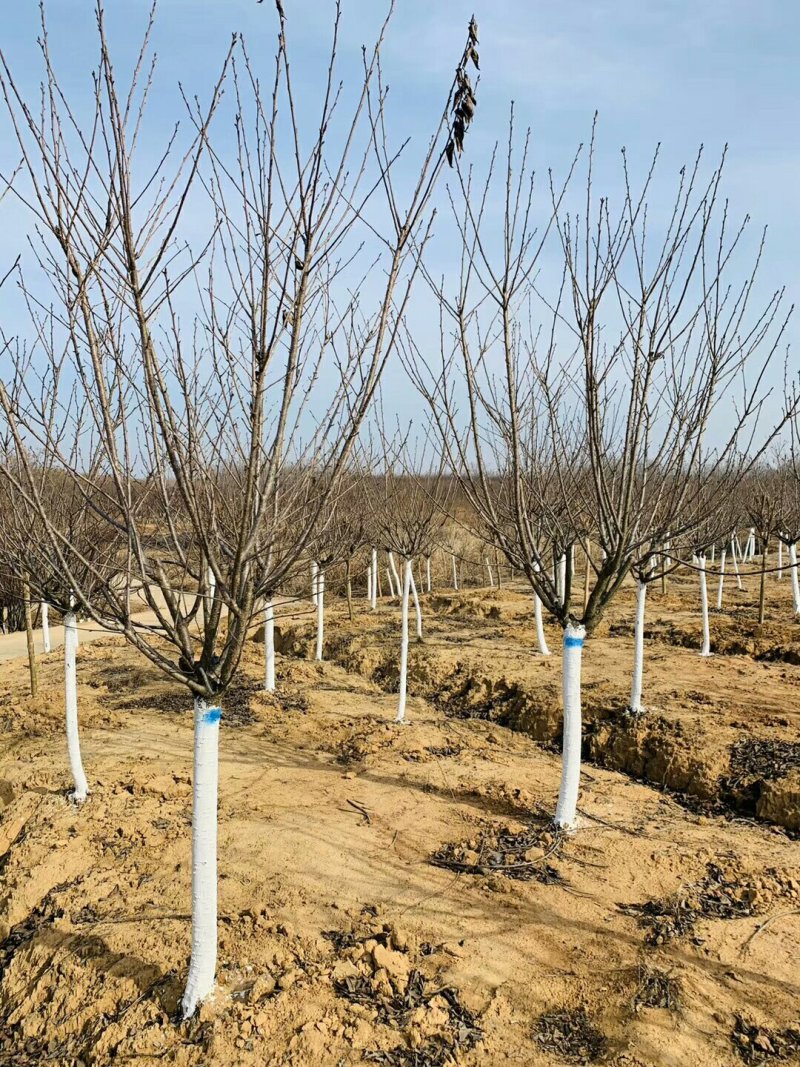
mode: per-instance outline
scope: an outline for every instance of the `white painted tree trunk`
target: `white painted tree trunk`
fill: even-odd
[[[566,592],[566,573],[567,557],[565,552],[559,559],[558,564],[558,579],[559,597],[562,604],[565,604]]]
[[[218,707],[209,707],[204,699],[194,698],[194,749],[192,835],[192,935],[190,967],[182,1002],[183,1019],[191,1017],[199,1004],[213,994],[217,952],[217,823],[219,727],[222,710]]]
[[[722,610],[724,584],[726,557],[726,550],[724,547],[721,551],[720,560],[719,577],[717,595],[716,607],[718,611]]]
[[[710,558],[710,562],[713,564],[715,561],[715,545],[712,544],[711,549]]]
[[[371,605],[372,601],[372,568],[370,563],[367,570],[367,577],[366,598]]]
[[[534,609],[537,647],[538,653],[547,657],[551,654],[546,641],[543,624],[542,609],[542,603],[537,593],[534,592]]]
[[[405,560],[404,565],[401,610],[401,646],[398,707],[395,721],[399,723],[405,722],[405,716],[407,693],[407,677],[409,634],[408,616],[409,612],[409,596],[412,578],[410,560]]]
[[[66,728],[68,755],[69,763],[74,785],[74,790],[70,797],[78,803],[83,803],[87,798],[89,791],[81,757],[78,724],[76,655],[78,646],[77,633],[77,620],[74,612],[68,612],[64,617],[65,708]]]
[[[581,726],[581,664],[585,631],[582,626],[568,623],[564,631],[563,646],[563,702],[564,706],[562,774],[555,819],[556,826],[569,830],[575,829],[580,777],[582,733]]]
[[[386,569],[387,578],[390,591],[390,597],[393,598],[395,597],[395,590],[392,576],[391,571],[388,566]]]
[[[737,588],[740,592],[743,588],[740,572],[737,559],[737,540],[735,536],[731,539],[731,557],[735,576],[737,583]]]
[[[451,556],[452,560],[453,586],[454,590],[458,591],[459,587],[458,582],[458,575],[455,555],[454,554]]]
[[[706,657],[711,656],[710,643],[710,635],[707,584],[705,565],[706,563],[704,555],[700,555],[697,562],[699,573],[701,604],[703,635],[703,643],[700,655]]]
[[[316,561],[312,560],[311,565],[311,597],[313,605],[316,607],[318,598],[318,581],[319,567]]]
[[[647,586],[647,582],[639,580],[637,588],[636,611],[634,635],[634,657],[630,709],[632,714],[637,715],[643,714],[645,710],[642,704],[644,647],[644,626]]]
[[[427,592],[429,595],[432,591],[432,581],[431,558],[429,555],[426,560],[426,584]]]
[[[274,634],[274,607],[271,598],[265,606],[265,621],[264,638],[265,660],[265,692],[275,692],[275,657]]]
[[[394,584],[398,597],[401,595],[402,585],[401,579],[395,562],[394,556],[392,552],[388,552],[388,558]]]
[[[416,632],[418,640],[422,640],[423,634],[421,606],[418,598],[416,586],[412,571],[410,579],[410,587],[413,598],[416,616]]]
[[[371,553],[372,563],[372,581],[371,592],[372,598],[371,603],[371,607],[374,611],[377,606],[378,584],[378,556],[377,549],[373,548]]]
[[[795,615],[800,615],[800,580],[798,577],[798,567],[797,546],[796,542],[789,543],[789,558],[794,611]]]
[[[490,563],[487,557],[485,557],[485,563],[486,569],[488,574],[490,587],[494,588],[494,580],[492,572]]]
[[[49,607],[47,602],[42,601],[40,606],[41,622],[43,642],[43,652],[48,655],[51,651],[51,642],[49,624]]]
[[[324,599],[325,577],[324,571],[320,568],[317,573],[316,592],[317,626],[315,659],[320,662],[323,658],[324,624]]]

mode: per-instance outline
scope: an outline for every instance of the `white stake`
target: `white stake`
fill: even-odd
[[[718,611],[722,611],[723,593],[726,557],[726,549],[722,547],[720,558],[719,580],[718,585],[716,607]]]
[[[402,591],[401,614],[401,648],[398,709],[395,721],[399,723],[405,722],[405,714],[407,691],[407,673],[409,634],[408,615],[409,595],[412,578],[410,560],[404,560],[404,577]]]
[[[265,606],[265,625],[264,636],[265,658],[265,692],[275,692],[275,658],[274,635],[274,607],[271,598]]]
[[[43,641],[43,651],[46,655],[51,652],[51,644],[49,624],[49,607],[46,602],[42,601],[40,606],[41,622]]]
[[[375,610],[377,606],[378,584],[378,556],[377,549],[373,548],[371,553],[372,561],[371,609]]]
[[[209,707],[204,699],[197,697],[194,702],[194,753],[192,831],[192,924],[190,968],[182,1001],[182,1014],[184,1019],[191,1017],[199,1004],[213,994],[217,952],[217,815],[219,727],[221,712],[220,707]]]
[[[320,568],[317,573],[316,592],[317,620],[317,627],[315,659],[320,662],[323,658],[324,616],[324,599],[325,577],[324,571]]]
[[[68,612],[64,617],[65,695],[65,707],[68,756],[74,787],[71,798],[78,803],[83,803],[87,798],[89,791],[81,757],[78,726],[77,684],[76,656],[78,647],[77,630],[77,620],[74,612]]]
[[[634,658],[630,710],[632,714],[637,715],[643,714],[645,710],[642,704],[644,644],[644,627],[647,581],[639,580],[637,588],[636,611],[634,637]]]
[[[699,571],[702,619],[703,629],[703,644],[700,655],[706,657],[711,656],[710,643],[710,634],[708,604],[707,585],[705,565],[706,563],[705,556],[701,554],[698,558],[697,563]]]
[[[563,701],[564,707],[562,773],[555,822],[557,826],[570,830],[575,828],[577,803],[579,790],[582,736],[581,723],[581,663],[585,631],[582,626],[568,623],[564,631],[563,648]]]

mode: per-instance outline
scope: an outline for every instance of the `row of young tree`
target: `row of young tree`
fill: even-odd
[[[527,135],[517,136],[512,113],[506,148],[495,150],[482,177],[461,159],[476,109],[477,25],[471,20],[448,95],[421,150],[390,143],[381,50],[387,19],[353,87],[339,83],[341,10],[335,7],[330,58],[313,90],[295,85],[283,5],[269,81],[241,39],[235,37],[205,98],[182,96],[183,121],[157,147],[146,118],[154,83],[150,22],[128,78],[114,68],[102,1],[96,5],[98,54],[90,101],[76,101],[59,78],[42,12],[43,92],[33,107],[7,57],[0,53],[0,86],[22,164],[4,182],[30,220],[30,261],[9,275],[26,328],[3,328],[4,371],[0,385],[0,567],[8,609],[47,604],[65,619],[69,751],[79,800],[88,792],[78,749],[75,686],[76,614],[122,637],[194,698],[192,950],[182,1012],[188,1017],[213,990],[216,961],[216,832],[218,744],[222,707],[254,625],[265,623],[265,686],[275,686],[275,605],[310,577],[318,619],[316,655],[323,656],[325,578],[341,565],[349,599],[356,559],[374,607],[383,581],[401,600],[400,722],[405,716],[410,604],[431,588],[431,558],[449,561],[456,585],[465,529],[494,582],[500,560],[531,588],[540,652],[545,652],[543,610],[563,630],[564,772],[554,821],[564,829],[575,825],[580,768],[580,674],[582,646],[629,575],[639,581],[641,618],[647,583],[694,558],[701,579],[712,545],[722,553],[745,512],[762,546],[779,537],[797,590],[798,467],[793,455],[768,476],[759,467],[788,424],[798,430],[793,384],[777,398],[768,387],[782,354],[788,315],[782,290],[758,301],[761,242],[743,273],[747,225],[734,226],[720,197],[721,165],[705,176],[701,156],[681,172],[670,211],[647,214],[656,160],[637,186],[624,154],[620,205],[595,193],[595,142],[579,153],[565,181],[536,198]],[[384,370],[394,358],[425,403],[424,461],[412,462],[411,432],[365,455],[365,434]],[[441,223],[460,266],[454,276],[436,280],[428,256],[442,176],[448,173],[452,221]],[[585,596],[575,596],[577,558],[586,561]],[[432,302],[436,332],[417,319]]]

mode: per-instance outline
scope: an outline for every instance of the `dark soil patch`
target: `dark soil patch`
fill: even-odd
[[[0,944],[0,980],[8,968],[17,952],[35,938],[42,927],[51,924],[64,915],[63,910],[54,903],[54,895],[67,889],[67,883],[56,885],[37,907],[32,910],[26,918],[12,927],[8,935]]]
[[[745,736],[737,740],[730,748],[730,773],[721,783],[723,795],[740,810],[755,814],[765,782],[781,778],[800,767],[800,743],[771,739],[761,739]]]

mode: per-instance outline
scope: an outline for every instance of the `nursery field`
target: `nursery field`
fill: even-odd
[[[672,578],[665,596],[655,583],[647,607],[643,717],[628,716],[634,590],[625,588],[584,650],[584,766],[575,834],[557,833],[550,822],[560,777],[560,635],[548,628],[551,658],[535,656],[531,601],[520,586],[423,596],[424,640],[410,647],[407,725],[396,725],[398,605],[385,599],[373,613],[358,599],[352,623],[343,603],[331,603],[323,663],[312,662],[311,609],[277,610],[277,694],[264,693],[261,634],[248,642],[238,682],[224,699],[220,751],[219,852],[219,953],[216,994],[189,1021],[178,1021],[190,950],[192,714],[187,690],[170,685],[120,640],[104,637],[82,645],[77,656],[82,747],[92,794],[81,808],[69,803],[63,732],[62,656],[58,650],[40,660],[40,695],[29,698],[24,660],[4,663],[0,705],[0,1065],[130,1064],[438,1067],[445,1064],[550,1065],[592,1063],[669,1067],[800,1062],[800,624],[793,622],[787,583],[770,582],[766,625],[757,626],[753,592],[729,591],[727,612],[711,615],[713,657],[702,659],[694,582]]]

